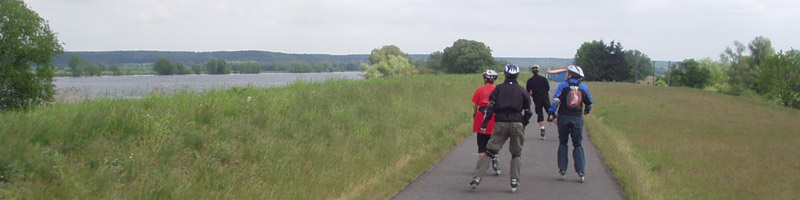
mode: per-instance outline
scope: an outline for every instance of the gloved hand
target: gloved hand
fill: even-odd
[[[555,117],[556,119],[555,113],[551,112],[548,112],[548,116],[547,121],[549,122],[553,122],[554,120]]]

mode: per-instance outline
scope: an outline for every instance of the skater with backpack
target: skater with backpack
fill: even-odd
[[[486,118],[490,119],[485,130],[481,130],[481,125],[483,124],[486,108],[490,101],[489,96],[494,89],[495,89],[494,82],[498,77],[498,73],[493,70],[486,70],[483,74],[484,85],[477,89],[472,98],[472,102],[474,103],[473,110],[473,132],[476,133],[479,157],[485,156],[486,146],[490,138],[494,128],[495,120],[493,116]],[[499,176],[501,172],[497,155],[493,155],[491,162],[497,176]]]
[[[584,124],[583,115],[588,115],[592,108],[593,100],[586,85],[580,81],[584,76],[582,68],[574,65],[567,66],[567,80],[559,84],[555,92],[553,102],[548,111],[549,116],[547,121],[556,123],[558,128],[559,142],[560,142],[557,155],[559,171],[562,180],[565,180],[565,176],[568,165],[568,148],[567,143],[569,138],[572,137],[573,149],[573,158],[575,170],[579,176],[581,182],[585,182],[585,161],[584,152],[581,144]]]
[[[510,165],[510,180],[512,194],[520,184],[519,177],[522,163],[521,156],[524,139],[524,128],[532,115],[530,108],[531,101],[529,96],[523,87],[518,84],[517,80],[520,70],[516,65],[509,64],[504,67],[505,81],[501,84],[497,85],[490,95],[484,119],[480,129],[485,131],[489,121],[489,117],[494,116],[496,121],[494,129],[486,147],[487,149],[485,155],[479,158],[470,185],[473,190],[477,187],[488,169],[492,158],[496,156],[506,141],[510,139],[509,146],[509,151],[512,157]]]
[[[540,126],[540,135],[542,140],[546,139],[545,138],[544,116],[543,111],[549,108],[550,104],[549,97],[549,92],[550,88],[549,81],[544,77],[538,74],[539,70],[539,66],[535,64],[531,67],[531,71],[534,75],[527,81],[526,88],[533,101],[534,105],[534,110],[537,116],[537,121]]]

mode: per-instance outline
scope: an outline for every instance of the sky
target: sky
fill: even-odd
[[[800,1],[794,0],[342,0],[335,1],[307,0],[25,0],[29,7],[47,21],[67,51],[157,50],[162,51],[219,51],[258,50],[289,53],[330,54],[369,54],[371,50],[387,45],[395,45],[408,54],[429,54],[451,46],[458,39],[476,40],[488,45],[495,57],[541,57],[572,58],[582,43],[597,40],[620,42],[624,49],[638,49],[654,60],[675,60],[709,58],[717,60],[726,47],[732,47],[735,40],[746,44],[758,36],[768,37],[776,50],[800,49]]]

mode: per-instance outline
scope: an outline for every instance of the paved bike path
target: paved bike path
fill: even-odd
[[[558,139],[555,125],[546,124],[546,139],[542,141],[539,132],[539,128],[534,114],[533,122],[526,127],[524,146],[522,155],[523,165],[521,170],[520,185],[515,194],[510,193],[509,167],[511,155],[508,151],[508,141],[500,152],[501,176],[495,176],[492,169],[487,170],[487,174],[477,189],[471,191],[469,184],[478,159],[476,137],[474,133],[461,141],[436,164],[426,171],[393,198],[398,200],[413,199],[626,199],[619,185],[609,169],[602,161],[596,148],[585,130],[583,143],[586,159],[586,183],[580,183],[578,175],[574,172],[571,141],[569,142],[570,152],[569,167],[567,173],[566,180],[562,181],[558,173],[557,160]]]

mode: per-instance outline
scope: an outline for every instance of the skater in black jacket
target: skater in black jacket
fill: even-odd
[[[532,115],[530,108],[531,101],[529,96],[523,87],[518,84],[517,80],[520,70],[516,65],[508,65],[504,67],[504,72],[506,79],[502,84],[496,86],[489,97],[490,102],[487,106],[485,115],[487,118],[483,122],[481,129],[485,129],[490,117],[494,115],[495,119],[495,125],[494,130],[488,142],[485,156],[480,157],[477,164],[470,184],[473,190],[477,187],[491,164],[491,157],[496,156],[506,141],[510,139],[509,146],[509,151],[512,157],[510,167],[510,180],[512,193],[515,192],[519,184],[519,178],[522,162],[521,155],[524,139],[524,128]]]
[[[534,105],[534,111],[537,116],[537,121],[540,126],[540,135],[542,140],[545,140],[544,114],[543,110],[547,110],[550,106],[549,95],[549,91],[550,87],[549,82],[546,78],[538,74],[539,72],[539,65],[534,65],[530,68],[533,75],[527,82],[526,88],[533,101]]]

